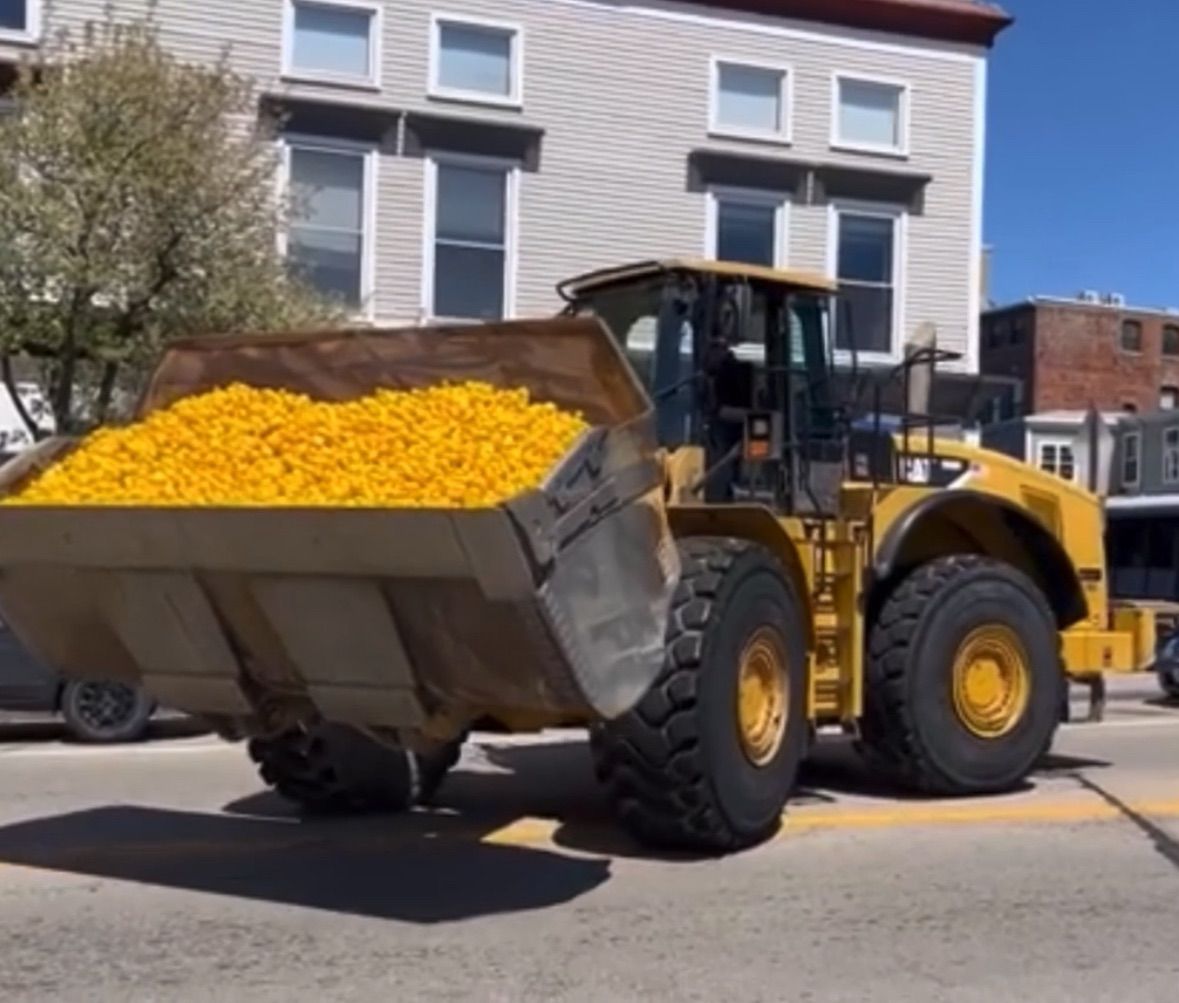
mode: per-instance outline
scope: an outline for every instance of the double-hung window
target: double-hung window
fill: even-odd
[[[1143,349],[1143,329],[1141,321],[1130,319],[1122,321],[1120,343],[1123,351],[1134,353],[1141,353]]]
[[[1179,427],[1171,427],[1164,430],[1163,443],[1163,483],[1170,485],[1179,484]]]
[[[519,27],[494,21],[434,15],[431,29],[429,94],[437,98],[449,98],[482,103],[518,106],[522,103],[523,37]]]
[[[774,267],[784,264],[786,203],[785,195],[738,189],[712,189],[709,194],[708,245],[707,252],[713,259]]]
[[[903,83],[879,79],[837,75],[834,82],[834,103],[832,127],[832,145],[837,148],[899,156],[908,155],[909,87]]]
[[[371,298],[372,236],[369,225],[374,152],[370,150],[316,144],[314,140],[288,140],[286,150],[292,214],[286,237],[287,257],[296,273],[322,294],[358,311],[364,308]]]
[[[1141,472],[1141,443],[1140,432],[1127,432],[1124,436],[1122,442],[1122,482],[1125,487],[1136,487],[1140,484]]]
[[[285,0],[284,74],[289,77],[318,82],[366,87],[379,86],[381,6],[376,0]]]
[[[427,200],[427,233],[426,272],[423,285],[426,314],[433,318],[468,320],[496,320],[511,316],[514,290],[514,226],[518,168],[513,164],[473,158],[439,158],[430,161],[430,196]]]
[[[35,41],[40,35],[41,10],[42,6],[41,0],[0,0],[0,40],[19,41]]]
[[[1072,444],[1066,441],[1047,441],[1039,443],[1038,465],[1041,470],[1055,475],[1071,483],[1076,477],[1076,464]]]
[[[894,356],[898,353],[901,306],[901,283],[904,248],[903,233],[905,220],[903,212],[883,209],[837,206],[832,209],[833,221],[831,238],[834,260],[834,275],[838,282],[841,309],[835,314],[836,349],[878,356]]]
[[[791,77],[789,67],[715,59],[712,64],[712,89],[710,105],[710,131],[718,135],[789,142],[791,133]]]

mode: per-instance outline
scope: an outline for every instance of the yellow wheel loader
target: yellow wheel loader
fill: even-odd
[[[43,659],[73,677],[121,678],[141,685],[163,704],[206,717],[226,739],[246,739],[265,781],[310,810],[403,809],[430,799],[472,727],[527,731],[570,725],[589,729],[595,767],[624,826],[646,845],[722,853],[757,843],[776,828],[811,743],[831,726],[854,735],[869,759],[908,787],[939,795],[985,794],[1018,786],[1049,747],[1067,702],[1066,683],[1147,665],[1155,647],[1153,611],[1110,603],[1100,499],[1015,460],[939,435],[939,419],[910,406],[945,352],[919,349],[883,381],[855,371],[856,322],[826,278],[732,263],[671,260],[602,270],[561,284],[567,307],[557,318],[435,328],[367,329],[188,340],[168,348],[143,399],[143,412],[231,381],[291,388],[329,401],[459,377],[485,379],[582,412],[592,426],[536,489],[492,508],[467,510],[0,507],[0,606],[17,635]],[[0,491],[11,492],[72,446],[53,439],[0,471]],[[902,408],[884,406],[891,385],[901,385]]]

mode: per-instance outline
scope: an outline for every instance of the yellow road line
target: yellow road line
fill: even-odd
[[[527,846],[550,842],[561,824],[558,820],[533,818],[524,818],[512,822],[481,837],[480,842],[488,844],[512,846]]]
[[[786,812],[778,839],[807,831],[887,829],[921,826],[1009,823],[1042,824],[1071,824],[1115,821],[1124,816],[1118,809],[1096,798],[1063,802],[987,804],[910,804],[882,809],[804,810]],[[499,845],[529,846],[550,842],[560,826],[559,821],[524,817],[483,836],[481,842]],[[1133,812],[1154,819],[1179,818],[1179,800],[1133,802],[1126,806]]]
[[[1123,813],[1113,805],[1094,799],[1085,801],[988,805],[984,804],[964,805],[947,804],[917,805],[866,811],[822,811],[788,814],[784,820],[784,833],[820,829],[848,829],[893,828],[927,825],[1013,823],[1045,823],[1068,824],[1090,822],[1113,821],[1123,817]],[[1133,812],[1151,818],[1179,818],[1179,800],[1132,803],[1126,806]]]

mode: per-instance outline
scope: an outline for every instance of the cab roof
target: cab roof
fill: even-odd
[[[576,298],[587,293],[614,285],[673,272],[685,272],[746,279],[751,282],[769,284],[823,294],[830,294],[837,291],[837,284],[831,279],[818,273],[792,269],[782,269],[731,261],[689,258],[673,258],[635,262],[593,271],[567,279],[557,287],[566,299]]]

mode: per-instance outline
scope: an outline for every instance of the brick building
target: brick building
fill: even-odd
[[[1126,307],[1120,297],[1085,294],[1073,300],[1042,297],[988,311],[983,315],[980,332],[980,367],[983,374],[1020,377],[1025,381],[1021,399],[1007,400],[996,418],[1007,419],[1044,412],[1083,411],[1092,405],[1104,412],[1130,411],[1143,414],[1179,406],[1179,312]]]

